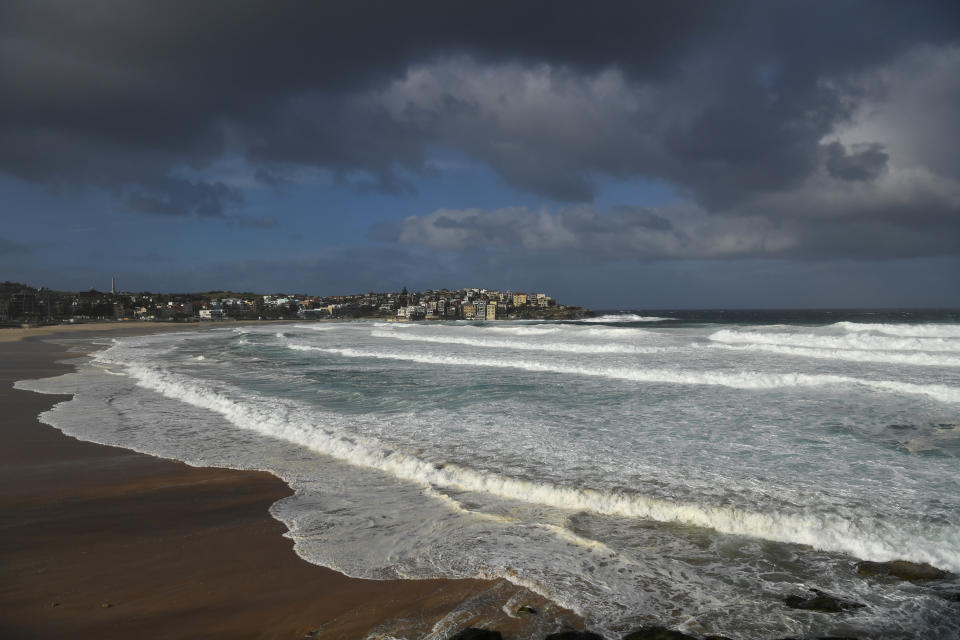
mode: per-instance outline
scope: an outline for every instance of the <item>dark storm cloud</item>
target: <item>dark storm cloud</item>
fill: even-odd
[[[497,210],[443,210],[377,226],[373,239],[482,256],[512,255],[552,264],[575,262],[598,264],[623,260],[688,260],[693,259],[734,260],[752,257],[801,259],[897,259],[954,254],[960,246],[960,219],[954,211],[925,208],[925,216],[912,218],[909,225],[903,222],[903,209],[895,203],[871,207],[869,216],[855,211],[815,218],[738,213],[712,213],[692,205],[670,205],[662,208],[618,207],[608,212],[585,206],[562,208],[554,211],[514,207]]]
[[[851,153],[838,141],[825,146],[826,155],[826,167],[830,176],[845,180],[871,180],[876,178],[885,170],[889,156],[883,152],[882,145],[876,144],[865,145]]]
[[[180,215],[192,213],[202,216],[224,216],[223,204],[227,202],[240,203],[243,199],[239,192],[220,182],[194,182],[183,179],[171,179],[167,178],[151,185],[157,196],[148,192],[134,191],[128,195],[126,202],[129,209],[145,213],[164,215]]]
[[[166,215],[229,216],[243,204],[240,191],[202,173],[214,161],[232,153],[246,158],[260,182],[280,189],[299,167],[322,168],[363,188],[409,194],[403,172],[425,171],[430,148],[451,148],[487,164],[518,188],[574,203],[593,199],[598,177],[662,179],[693,202],[697,210],[731,223],[725,231],[759,237],[776,225],[742,228],[743,221],[784,216],[799,235],[805,217],[816,230],[841,213],[818,195],[828,190],[863,217],[882,192],[897,204],[882,213],[892,226],[930,217],[916,203],[949,218],[956,216],[957,155],[944,134],[956,129],[959,13],[956,2],[747,2],[623,3],[488,2],[475,4],[371,2],[329,3],[271,2],[46,2],[32,0],[0,4],[0,171],[40,183],[96,186],[114,192],[134,211]],[[902,90],[917,76],[932,79],[912,87],[930,118],[911,112]],[[662,220],[664,239],[688,220]],[[469,223],[489,234],[497,224],[476,220]],[[909,72],[912,58],[923,59],[918,72]],[[870,120],[884,125],[857,128]],[[898,143],[894,131],[908,131]]]

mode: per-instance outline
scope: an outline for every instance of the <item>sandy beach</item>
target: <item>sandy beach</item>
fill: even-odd
[[[377,581],[354,579],[297,558],[282,524],[269,516],[268,506],[291,492],[283,482],[267,473],[194,467],[122,449],[81,442],[37,421],[39,413],[69,397],[41,395],[12,389],[15,380],[59,375],[71,367],[55,361],[80,355],[45,340],[55,337],[114,336],[199,328],[195,325],[92,324],[69,327],[6,330],[0,333],[0,510],[4,515],[0,529],[0,636],[7,639],[64,637],[79,638],[362,638],[379,628],[403,626],[424,631],[469,599],[502,599],[519,591],[509,584],[470,580]],[[470,617],[460,614],[456,626],[469,626]],[[500,628],[509,632],[510,618]]]

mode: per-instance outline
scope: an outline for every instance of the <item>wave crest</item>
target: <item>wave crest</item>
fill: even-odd
[[[960,338],[960,325],[954,324],[933,325],[927,324],[894,324],[872,323],[861,323],[844,321],[836,323],[832,326],[852,332],[874,332],[888,335],[908,337],[927,337]]]
[[[372,358],[442,365],[506,368],[538,372],[586,376],[641,382],[694,385],[723,386],[732,388],[753,390],[795,387],[821,387],[842,384],[856,385],[877,391],[926,396],[945,403],[960,403],[960,388],[943,385],[930,385],[881,380],[869,380],[840,375],[818,374],[670,370],[666,369],[591,368],[516,359],[505,360],[445,355],[387,353],[346,348],[320,347],[288,342],[287,347],[293,350],[319,352],[355,358]]]
[[[934,351],[953,352],[960,351],[960,341],[947,338],[921,337],[893,337],[872,335],[865,333],[854,333],[840,336],[809,333],[800,333],[760,331],[747,331],[732,329],[722,329],[708,336],[711,341],[733,344],[765,344],[815,348],[893,351]]]
[[[589,323],[642,322],[654,322],[671,321],[675,318],[652,316],[644,316],[628,313],[622,314],[608,314],[592,318],[587,318],[579,320],[579,322]]]
[[[943,532],[933,532],[931,539],[918,539],[916,532],[900,532],[888,523],[870,519],[853,521],[836,514],[797,512],[755,512],[725,505],[666,500],[631,491],[578,488],[517,478],[454,464],[439,464],[393,448],[387,449],[377,441],[351,433],[342,432],[334,426],[336,419],[299,406],[291,401],[264,400],[247,394],[241,399],[232,398],[228,388],[211,388],[191,378],[154,367],[110,362],[124,365],[138,385],[184,403],[218,413],[238,427],[289,441],[357,466],[382,470],[401,480],[414,482],[428,488],[436,487],[485,493],[503,498],[567,510],[681,523],[712,529],[722,533],[751,536],[776,541],[809,545],[816,548],[850,553],[855,556],[885,560],[905,556],[919,562],[927,562],[953,570],[960,570],[960,555],[938,543]]]

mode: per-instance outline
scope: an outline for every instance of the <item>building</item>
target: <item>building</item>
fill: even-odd
[[[425,308],[418,305],[409,305],[407,306],[401,306],[397,311],[397,318],[409,320],[421,320],[425,318]]]
[[[489,301],[486,306],[486,310],[485,317],[486,320],[495,320],[498,303],[494,301]]]
[[[523,306],[527,304],[527,293],[514,293],[513,298],[513,306]]]
[[[201,309],[199,312],[199,318],[206,320],[222,320],[224,316],[224,311],[219,308],[208,308],[206,309]]]

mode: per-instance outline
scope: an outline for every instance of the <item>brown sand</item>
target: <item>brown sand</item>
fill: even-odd
[[[78,441],[36,421],[37,414],[69,396],[48,396],[11,389],[14,380],[59,375],[70,367],[53,361],[69,357],[64,348],[34,339],[0,343],[0,604],[0,637],[9,640],[23,638],[301,638],[308,634],[329,639],[363,638],[373,628],[393,619],[408,619],[407,628],[425,630],[469,597],[504,599],[520,591],[511,585],[472,580],[373,581],[348,578],[332,570],[309,564],[295,556],[282,524],[268,516],[268,505],[291,493],[284,483],[269,473],[198,468],[121,449]],[[108,324],[110,335],[154,332],[154,327]],[[94,324],[67,332],[74,338]],[[552,606],[530,595],[531,604]]]
[[[101,336],[138,335],[171,331],[196,330],[258,324],[271,324],[275,321],[227,321],[182,323],[170,322],[119,321],[113,322],[102,321],[76,324],[60,324],[24,327],[0,327],[0,343],[16,341],[28,338],[48,337],[54,335],[75,338]]]

